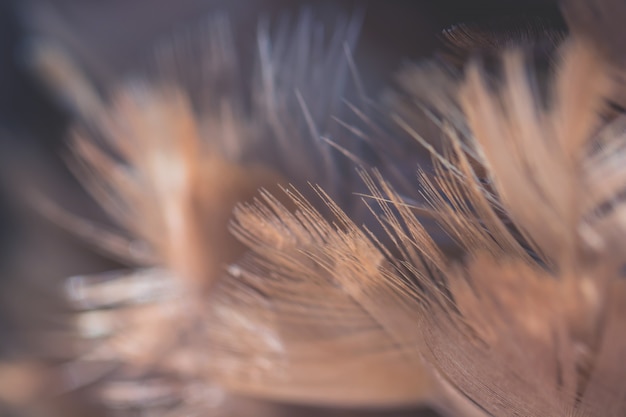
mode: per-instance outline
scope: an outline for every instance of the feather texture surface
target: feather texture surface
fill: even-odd
[[[466,124],[448,129],[442,153],[436,155],[437,176],[422,175],[436,217],[467,254],[461,264],[445,257],[412,210],[383,178],[365,179],[384,213],[381,222],[403,256],[399,257],[367,238],[354,235],[340,247],[318,244],[305,252],[345,287],[345,292],[355,293],[401,351],[415,351],[456,391],[489,415],[573,416],[622,415],[620,383],[620,368],[608,369],[604,363],[624,348],[620,330],[623,289],[621,243],[621,191],[625,185],[620,161],[623,138],[621,117],[605,124],[606,102],[615,90],[613,69],[587,40],[574,37],[561,46],[561,56],[546,95],[540,95],[522,51],[510,51],[502,57],[503,77],[497,85],[488,85],[478,64],[470,65],[455,97]],[[284,218],[285,236],[310,223],[319,231],[324,219],[304,206],[300,225]],[[338,218],[333,231],[343,236],[343,229],[359,230],[331,201]],[[246,238],[254,252],[270,257]],[[251,213],[237,220],[247,226]],[[269,211],[257,223],[273,219]],[[349,269],[341,265],[355,261]]]
[[[71,279],[67,288],[78,311],[77,327],[87,346],[74,365],[78,371],[104,363],[102,397],[112,407],[148,409],[176,416],[188,412],[227,413],[229,394],[296,403],[386,407],[426,403],[451,416],[619,417],[625,414],[624,369],[619,363],[626,350],[624,266],[624,193],[626,186],[624,116],[608,105],[619,100],[623,72],[613,54],[597,46],[597,38],[573,24],[570,37],[550,43],[555,56],[548,71],[538,72],[524,48],[495,47],[495,71],[476,60],[459,69],[435,63],[404,69],[399,78],[400,88],[384,111],[385,128],[370,117],[371,103],[361,96],[364,105],[341,105],[351,80],[358,84],[349,51],[357,40],[358,19],[338,24],[329,34],[306,13],[291,30],[285,27],[273,37],[263,25],[257,36],[258,63],[248,89],[241,89],[227,23],[217,19],[209,36],[210,53],[198,73],[182,75],[176,56],[181,46],[165,50],[161,68],[167,81],[128,84],[107,99],[90,99],[84,125],[73,143],[79,158],[77,171],[95,197],[127,233],[128,241],[144,244],[152,257],[136,271]],[[206,92],[187,91],[184,82],[205,77]],[[423,164],[424,149],[432,155],[430,165]]]
[[[409,368],[404,363],[407,356],[388,335],[387,323],[379,323],[360,294],[352,294],[335,280],[333,269],[340,268],[357,280],[361,272],[379,275],[375,265],[368,269],[343,259],[356,238],[365,255],[380,256],[368,237],[352,225],[343,235],[325,225],[327,216],[347,210],[358,217],[371,214],[360,198],[342,191],[347,184],[358,186],[350,155],[358,158],[359,147],[341,142],[345,128],[335,122],[349,79],[350,52],[358,29],[358,17],[339,25],[324,39],[325,28],[304,13],[291,32],[285,29],[273,39],[262,26],[258,36],[259,67],[249,93],[225,89],[222,80],[236,70],[226,23],[217,19],[210,34],[210,55],[203,73],[187,75],[175,66],[180,44],[164,49],[156,83],[129,83],[85,116],[86,124],[73,143],[80,162],[78,170],[88,189],[129,235],[129,239],[146,244],[158,269],[91,277],[75,277],[68,288],[74,304],[80,311],[79,332],[91,343],[76,367],[91,363],[116,363],[101,393],[105,402],[115,407],[168,409],[176,404],[185,409],[222,408],[210,402],[223,390],[248,396],[308,404],[396,406],[418,404],[432,398],[435,384],[414,354],[408,355],[416,366]],[[280,189],[292,183],[310,197],[317,195],[308,183],[322,184],[329,194],[314,207],[301,195],[295,199]],[[196,77],[206,77],[206,92],[185,91],[184,84]],[[323,268],[305,252],[311,250],[325,257],[332,246],[336,251]],[[246,224],[228,229],[236,203],[250,202],[233,214]],[[261,209],[260,200],[272,204],[273,210]],[[262,253],[249,252],[251,246]]]

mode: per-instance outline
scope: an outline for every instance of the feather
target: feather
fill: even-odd
[[[343,51],[356,40],[360,18],[339,25],[324,41],[324,29],[304,12],[295,27],[293,41],[289,32],[278,33],[275,43],[265,25],[259,28],[259,68],[248,93],[241,92],[241,81],[236,75],[238,66],[228,22],[222,17],[215,18],[202,40],[208,40],[209,50],[200,54],[201,67],[184,64],[194,59],[194,43],[184,38],[160,48],[155,81],[127,83],[112,94],[108,103],[99,98],[61,50],[49,41],[32,50],[35,60],[51,84],[64,90],[65,97],[80,113],[86,124],[76,129],[74,147],[80,162],[73,164],[78,175],[111,216],[136,239],[148,244],[157,257],[179,273],[181,278],[196,287],[210,287],[224,266],[241,255],[241,249],[226,228],[234,203],[248,200],[261,186],[272,190],[287,174],[290,181],[301,185],[311,180],[327,184],[337,183],[334,179],[347,173],[332,154],[332,147],[318,138],[320,132],[331,136],[331,114],[337,111],[346,84],[348,67]],[[331,79],[336,81],[332,89],[319,88]],[[301,54],[306,48],[312,48],[308,57]],[[333,92],[326,96],[319,95],[323,91]],[[318,169],[321,162],[327,169]]]
[[[521,47],[531,50],[538,56],[550,57],[554,53],[556,46],[562,42],[565,37],[565,29],[559,23],[545,19],[515,18],[510,17],[481,23],[462,23],[448,28],[443,32],[444,48],[441,58],[451,64],[462,67],[469,58],[479,54],[488,58],[495,58],[503,51],[511,47]]]
[[[601,186],[597,170],[619,178],[621,169],[598,154],[597,145],[619,148],[624,136],[598,137],[604,101],[613,92],[610,68],[589,42],[574,37],[561,48],[561,61],[546,104],[537,92],[520,51],[503,55],[504,81],[494,89],[486,84],[483,71],[475,64],[469,67],[458,98],[472,135],[463,139],[479,157],[494,191],[480,190],[457,135],[449,135],[451,152],[450,163],[465,175],[454,175],[442,169],[430,189],[431,200],[444,219],[446,228],[461,244],[467,254],[463,264],[437,263],[438,268],[416,268],[420,278],[414,288],[425,302],[425,311],[419,318],[425,356],[435,371],[489,415],[585,415],[623,415],[622,392],[599,381],[612,380],[620,371],[596,366],[604,361],[603,350],[620,351],[624,346],[620,333],[606,333],[612,322],[620,322],[622,257],[615,252],[616,238],[623,230],[618,223],[612,223],[613,233],[603,228],[605,207],[619,211],[620,191],[624,181],[611,182],[613,194],[595,198]],[[497,213],[501,209],[522,237],[518,239]],[[404,216],[405,228],[413,228],[418,219]],[[424,257],[433,257],[427,246],[420,245]],[[486,199],[492,192],[497,197],[498,205]],[[417,266],[421,260],[411,256],[408,261]],[[600,390],[605,402],[594,400]]]
[[[602,381],[618,381],[624,370],[604,365],[610,356],[624,351],[624,340],[616,326],[622,321],[622,262],[620,236],[623,232],[619,216],[623,183],[619,151],[609,156],[603,149],[622,149],[623,134],[618,126],[603,128],[606,101],[615,91],[610,66],[588,40],[574,37],[560,47],[561,59],[545,100],[532,83],[532,73],[519,50],[503,54],[503,80],[495,87],[486,84],[484,71],[476,64],[470,65],[457,97],[470,134],[460,131],[449,133],[435,179],[423,176],[430,201],[444,228],[455,237],[467,255],[461,264],[443,254],[420,221],[383,177],[364,178],[383,213],[381,221],[400,255],[377,244],[378,238],[357,228],[330,200],[326,200],[338,218],[334,227],[296,198],[301,214],[278,221],[278,237],[299,236],[308,229],[307,240],[319,234],[329,241],[299,249],[325,270],[383,326],[383,334],[397,344],[397,350],[424,358],[431,371],[446,382],[451,389],[488,415],[618,416],[624,413],[621,384],[608,385]],[[281,255],[265,252],[273,245],[262,239],[266,232],[249,227],[252,220],[240,215],[237,219],[247,232],[241,240],[265,261],[276,261]],[[483,187],[469,161],[464,145],[478,158],[491,189]],[[268,200],[266,208],[256,208],[257,224],[274,223],[275,204]],[[466,413],[473,412],[468,404],[459,405]]]
[[[156,256],[158,269],[104,276],[73,278],[70,293],[79,312],[78,331],[90,346],[75,364],[78,373],[85,364],[119,363],[102,390],[104,402],[116,407],[207,407],[191,387],[206,388],[283,401],[347,405],[396,405],[420,403],[433,386],[416,357],[416,367],[406,368],[401,355],[360,300],[334,284],[319,268],[300,270],[314,262],[300,251],[324,243],[310,240],[308,228],[298,233],[305,241],[274,242],[265,239],[254,246],[276,256],[263,263],[258,256],[247,256],[235,237],[254,245],[253,231],[271,237],[271,225],[287,220],[300,200],[268,198],[286,178],[303,190],[308,180],[324,185],[341,207],[302,206],[319,217],[308,219],[312,228],[329,213],[353,209],[354,196],[338,191],[351,182],[347,164],[338,160],[332,146],[320,140],[320,134],[341,138],[333,133],[331,114],[338,112],[348,73],[345,51],[354,43],[359,18],[337,26],[325,47],[321,42],[324,29],[304,13],[292,33],[280,33],[274,42],[262,25],[259,34],[259,69],[249,98],[238,101],[239,94],[224,88],[222,81],[234,70],[234,60],[228,53],[232,46],[224,20],[216,20],[210,43],[211,59],[207,59],[207,93],[183,92],[175,58],[181,45],[162,49],[157,84],[134,82],[111,95],[110,103],[98,104],[101,111],[84,115],[87,124],[77,131],[73,145],[78,157],[76,172],[103,207],[135,239],[147,243]],[[262,188],[264,200],[273,202],[276,219],[262,223],[251,205],[236,216],[249,220],[231,236],[227,228],[234,204],[251,200]],[[359,267],[353,263],[340,266],[347,269]],[[351,319],[340,326],[335,319]],[[366,358],[353,352],[364,349]],[[163,85],[161,78],[174,80]],[[361,234],[362,245],[369,240]],[[321,87],[330,82],[334,88]],[[356,280],[359,270],[351,272]]]
[[[142,89],[134,92],[123,91],[115,99],[113,114],[105,113],[106,120],[98,123],[107,129],[106,134],[113,151],[129,165],[122,165],[82,135],[75,140],[74,145],[83,162],[83,178],[89,178],[87,186],[116,220],[136,237],[149,244],[158,257],[192,288],[203,291],[210,287],[221,271],[223,262],[233,262],[242,251],[229,235],[226,226],[234,203],[250,198],[261,185],[269,187],[279,182],[278,175],[268,170],[253,166],[243,167],[225,161],[210,143],[203,143],[191,106],[181,93],[174,90],[151,91]],[[233,140],[241,135],[236,124],[225,119],[210,136]]]
[[[626,12],[626,5],[618,0],[595,0],[591,1],[567,0],[562,5],[563,13],[568,24],[573,32],[590,40],[611,68],[613,72],[612,76],[621,80],[614,86],[615,90],[610,98],[611,102],[619,112],[626,108],[626,93],[623,88],[624,82],[624,67],[626,56],[624,52],[621,40],[625,35],[622,22]]]
[[[72,279],[68,287],[77,311],[77,329],[88,346],[71,366],[80,372],[87,366],[112,365],[100,392],[110,406],[181,414],[190,410],[220,414],[233,394],[295,403],[368,406],[430,405],[451,416],[624,416],[623,367],[617,366],[626,346],[621,330],[624,311],[623,265],[624,117],[609,113],[607,102],[618,96],[621,86],[615,61],[580,30],[559,45],[556,68],[543,84],[522,49],[497,50],[500,78],[474,60],[466,66],[464,76],[434,64],[403,71],[390,115],[378,115],[397,130],[380,127],[370,115],[371,107],[348,106],[365,129],[339,122],[363,141],[356,146],[332,129],[351,66],[346,50],[355,41],[359,20],[337,26],[326,43],[322,29],[305,13],[296,26],[272,38],[264,25],[258,34],[258,66],[249,93],[217,88],[237,83],[231,40],[223,20],[215,24],[206,71],[208,93],[186,92],[177,79],[127,85],[100,103],[89,93],[87,121],[73,143],[79,157],[78,170],[91,192],[129,234],[148,244],[159,262],[134,271]],[[432,156],[432,170],[420,169],[414,182],[403,177],[420,162],[425,148]],[[425,212],[462,252],[453,254],[423,217]],[[177,47],[165,51],[165,74],[175,73]],[[365,189],[371,198],[364,201],[351,192]]]

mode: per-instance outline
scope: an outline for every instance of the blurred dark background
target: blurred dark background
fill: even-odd
[[[499,21],[539,18],[548,24],[562,25],[557,4],[548,0],[199,0],[52,0],[44,1],[0,0],[0,360],[42,354],[45,340],[37,336],[49,323],[47,303],[54,309],[60,281],[66,276],[103,271],[117,266],[35,212],[24,199],[24,190],[31,188],[42,190],[73,210],[90,218],[102,215],[69,174],[63,161],[64,143],[70,117],[29,68],[24,51],[32,31],[34,10],[46,10],[58,17],[67,31],[75,34],[80,40],[84,68],[106,79],[130,72],[137,67],[155,42],[180,28],[199,23],[210,13],[220,11],[228,13],[238,38],[253,39],[258,16],[296,14],[299,8],[306,7],[321,15],[348,13],[356,8],[366,12],[361,40],[355,54],[356,61],[364,76],[368,93],[375,97],[390,81],[395,70],[405,61],[414,61],[431,56],[442,46],[441,31],[458,23],[488,24]],[[0,404],[0,416],[9,415]]]

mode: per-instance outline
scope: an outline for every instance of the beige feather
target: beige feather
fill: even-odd
[[[449,135],[452,149],[450,163],[460,169],[462,176],[440,170],[440,178],[430,183],[432,201],[444,217],[446,228],[462,244],[468,256],[464,264],[421,272],[421,287],[428,289],[440,281],[446,285],[427,292],[426,313],[420,317],[424,353],[437,372],[489,415],[568,416],[622,415],[624,411],[619,387],[609,388],[600,381],[613,380],[621,371],[614,367],[609,373],[602,365],[604,349],[621,351],[624,342],[620,332],[608,334],[609,323],[619,322],[622,256],[616,253],[616,236],[624,232],[618,221],[612,221],[613,233],[603,227],[620,209],[619,193],[624,180],[611,181],[612,192],[596,200],[600,186],[599,171],[619,179],[621,169],[614,165],[620,154],[607,155],[594,149],[598,142],[618,150],[624,135],[598,136],[603,100],[611,95],[610,68],[589,42],[574,38],[563,45],[561,63],[552,83],[547,105],[538,97],[521,52],[511,52],[503,56],[504,79],[498,88],[488,87],[478,65],[470,66],[459,99],[472,135],[465,138],[480,158],[499,205],[488,201],[489,191],[480,189],[456,135]],[[496,214],[501,208],[523,239],[518,239]],[[595,397],[601,390],[606,401],[596,401]],[[418,220],[408,218],[407,227]]]
[[[620,89],[615,62],[588,38],[576,33],[559,48],[559,62],[544,95],[523,52],[513,49],[501,54],[502,78],[494,81],[476,61],[467,66],[463,82],[437,73],[437,65],[404,72],[401,79],[404,91],[389,118],[403,134],[385,155],[371,162],[345,143],[317,141],[330,127],[330,111],[340,100],[334,90],[318,101],[310,101],[328,79],[341,86],[349,66],[339,41],[322,51],[313,40],[312,21],[305,17],[295,30],[294,42],[279,36],[274,50],[266,32],[259,34],[259,80],[249,101],[255,110],[248,114],[233,100],[207,97],[210,116],[200,115],[195,97],[168,83],[123,88],[96,114],[87,115],[88,127],[105,141],[79,136],[74,142],[89,189],[126,231],[150,246],[159,262],[150,269],[104,277],[79,277],[70,281],[70,293],[79,310],[78,327],[82,337],[93,342],[74,365],[78,368],[101,363],[119,365],[101,392],[108,405],[182,413],[188,410],[219,413],[227,395],[236,394],[297,403],[368,406],[431,405],[451,416],[621,416],[625,414],[622,358],[626,345],[621,329],[624,318],[623,252],[624,116],[607,117],[606,102]],[[407,166],[416,162],[425,147],[432,155],[434,172],[419,171],[419,189],[401,178]],[[421,216],[427,212],[461,249],[464,259],[450,255]],[[350,163],[339,164],[331,144],[360,165],[361,185],[354,184]],[[438,139],[419,133],[423,119],[439,134]],[[320,64],[310,72],[302,51],[310,51]],[[346,190],[360,191],[366,187],[372,198],[363,202]],[[355,35],[349,25],[338,28],[337,37]],[[369,211],[377,221],[367,223],[362,213]],[[411,149],[394,167],[393,157]],[[361,108],[352,108],[358,117],[368,120]],[[288,181],[296,185],[279,190]]]
[[[430,200],[443,225],[468,254],[462,265],[445,258],[413,212],[381,177],[376,182],[364,177],[384,214],[381,220],[402,256],[370,242],[336,206],[328,202],[338,218],[334,234],[321,233],[328,241],[300,249],[336,280],[346,293],[355,294],[363,307],[385,328],[383,334],[397,343],[398,350],[423,356],[437,374],[459,394],[490,415],[618,416],[624,413],[620,383],[608,384],[601,381],[617,381],[624,372],[618,367],[608,368],[604,365],[609,356],[623,351],[624,340],[616,326],[621,322],[622,264],[619,236],[624,230],[618,219],[623,181],[619,152],[608,155],[604,149],[621,149],[622,133],[608,128],[601,134],[603,102],[613,91],[611,69],[588,41],[572,38],[561,49],[562,58],[545,103],[537,94],[521,51],[503,55],[504,75],[500,87],[488,87],[479,66],[470,66],[458,98],[472,136],[460,138],[463,132],[451,131],[443,155],[448,155],[434,180],[425,179]],[[280,236],[302,236],[302,228],[309,229],[307,240],[332,226],[323,226],[325,220],[300,202],[301,218],[283,218],[279,223]],[[239,216],[238,221],[253,237],[245,235],[243,241],[266,261],[275,262],[281,254],[265,252],[272,245],[262,239],[263,232],[250,227],[251,218]],[[468,160],[463,144],[478,156],[493,190],[485,190]],[[256,223],[277,223],[271,211],[259,208]],[[601,172],[612,178],[608,189],[600,184]],[[344,235],[347,227],[349,239],[335,239]]]
[[[89,364],[120,363],[120,367],[102,390],[103,401],[117,407],[164,408],[176,403],[185,408],[211,408],[197,393],[207,389],[283,401],[314,404],[395,406],[420,403],[432,397],[435,384],[423,371],[420,358],[413,356],[414,367],[405,367],[405,356],[386,334],[386,323],[378,323],[361,295],[346,291],[356,286],[337,287],[330,273],[339,267],[358,281],[360,273],[380,274],[375,263],[368,269],[347,259],[352,239],[358,239],[364,256],[376,256],[377,248],[353,224],[344,236],[330,226],[310,237],[317,224],[324,228],[326,213],[341,213],[339,206],[305,205],[303,195],[294,200],[285,195],[279,200],[268,196],[281,180],[280,173],[301,186],[311,179],[334,188],[335,179],[345,172],[327,143],[319,141],[318,134],[329,131],[330,113],[338,101],[338,91],[330,91],[328,98],[314,96],[318,84],[333,81],[339,87],[347,71],[345,48],[351,45],[355,23],[338,27],[329,51],[314,49],[311,60],[319,59],[319,67],[309,68],[300,61],[301,47],[313,42],[312,22],[306,14],[298,24],[293,45],[281,36],[273,47],[264,31],[259,34],[261,75],[258,91],[259,109],[249,117],[229,94],[222,98],[201,97],[214,113],[198,116],[190,98],[173,85],[130,84],[111,96],[110,104],[98,104],[99,112],[86,114],[87,130],[77,135],[73,145],[81,161],[77,171],[95,197],[122,227],[153,250],[162,269],[103,277],[75,277],[68,290],[77,308],[86,311],[78,317],[78,332],[93,345],[76,364],[78,370]],[[234,205],[248,201],[261,187],[277,218],[263,219],[273,211],[256,212],[251,205],[234,214],[247,224],[228,234],[228,225]],[[326,274],[304,251],[319,246],[319,256],[333,250]],[[293,229],[306,217],[309,225],[284,242],[281,234],[289,228],[271,229],[290,219]],[[263,253],[246,256],[235,236]],[[344,208],[351,208],[353,196],[333,192]],[[256,168],[255,161],[274,166],[275,170]],[[298,206],[304,213],[293,218],[292,210]],[[298,66],[292,75],[287,64]],[[382,310],[388,300],[375,307]],[[92,139],[102,135],[104,142]],[[346,227],[352,221],[343,217]],[[332,72],[334,78],[321,77]]]

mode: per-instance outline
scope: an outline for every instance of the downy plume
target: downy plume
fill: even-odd
[[[75,307],[83,311],[77,319],[78,332],[90,343],[75,367],[87,382],[106,376],[100,392],[105,403],[117,408],[200,410],[223,412],[223,392],[305,404],[397,406],[422,402],[435,386],[415,356],[418,369],[405,367],[403,356],[358,299],[347,293],[300,251],[305,247],[323,246],[324,240],[272,242],[271,235],[283,240],[269,225],[252,221],[248,227],[229,232],[229,224],[235,204],[253,200],[254,194],[273,201],[280,215],[290,217],[299,204],[277,189],[290,183],[314,197],[308,182],[321,184],[341,206],[307,205],[310,213],[323,212],[317,220],[323,226],[325,217],[345,209],[359,217],[371,214],[360,198],[344,191],[344,187],[365,189],[352,167],[360,148],[341,141],[346,129],[333,119],[341,115],[348,82],[355,82],[350,53],[358,33],[359,17],[338,24],[326,41],[321,36],[327,29],[304,13],[291,32],[284,29],[273,39],[263,24],[258,32],[258,68],[249,93],[241,89],[230,34],[225,19],[215,20],[207,38],[210,52],[199,71],[176,67],[187,60],[180,43],[162,48],[155,82],[133,82],[122,87],[106,101],[80,85],[73,98],[90,97],[83,125],[76,129],[73,147],[79,157],[74,166],[87,188],[127,233],[131,249],[134,239],[148,246],[148,269],[69,279],[68,292]],[[255,230],[267,234],[266,250],[277,254],[270,265],[257,262],[260,258],[247,253],[236,237],[249,244]],[[59,56],[39,55],[46,74],[54,76]],[[202,78],[202,93],[185,90],[185,85]],[[145,264],[146,257],[117,251],[116,255]],[[364,234],[361,242],[376,251]],[[362,349],[368,360],[354,353]],[[348,318],[352,321],[342,325],[337,320]],[[310,264],[309,272],[296,269]]]
[[[381,128],[368,113],[373,104],[341,106],[346,84],[355,74],[349,50],[356,40],[358,20],[340,23],[325,41],[323,28],[305,14],[294,28],[272,37],[263,25],[258,35],[258,67],[248,90],[242,90],[229,33],[223,20],[215,21],[208,42],[210,52],[199,73],[125,85],[106,100],[84,90],[86,84],[69,86],[88,108],[73,144],[79,159],[75,167],[95,197],[127,233],[128,240],[144,242],[151,257],[136,270],[68,280],[68,292],[79,311],[77,325],[88,346],[73,365],[90,382],[106,376],[100,392],[107,405],[182,415],[191,411],[227,413],[225,396],[232,394],[298,403],[363,406],[430,405],[449,416],[623,416],[626,412],[621,359],[626,348],[623,326],[626,291],[623,281],[624,190],[626,182],[623,116],[607,103],[618,103],[622,87],[619,60],[571,18],[573,34],[549,41],[555,64],[539,75],[523,48],[495,47],[496,71],[473,60],[461,70],[437,63],[404,69],[399,78],[400,91],[390,97],[393,105],[377,115],[396,129]],[[160,70],[175,76],[178,48],[166,49]],[[204,79],[206,88],[200,95],[185,89],[186,77]],[[424,149],[432,155],[431,167],[421,165]],[[363,129],[341,121],[353,116]],[[344,140],[347,131],[363,141]],[[573,17],[582,2],[570,3]],[[120,254],[132,261],[140,259],[129,252]]]
[[[559,59],[545,94],[541,93],[532,69],[521,49],[503,52],[501,81],[489,80],[479,64],[470,63],[449,107],[445,102],[432,103],[445,118],[449,110],[453,122],[443,126],[444,140],[440,153],[432,146],[436,175],[420,174],[432,214],[465,253],[461,263],[443,253],[418,216],[424,209],[410,206],[380,175],[362,174],[383,214],[379,220],[396,247],[387,249],[375,236],[357,226],[327,198],[338,218],[329,224],[296,195],[300,215],[289,216],[268,197],[264,204],[238,211],[236,233],[262,260],[282,272],[284,262],[296,262],[284,249],[286,238],[330,278],[326,279],[351,297],[381,326],[381,332],[404,356],[405,366],[423,369],[422,358],[439,384],[439,394],[429,400],[452,415],[621,416],[626,410],[621,382],[626,372],[618,363],[626,345],[622,330],[624,317],[622,192],[626,183],[623,167],[623,116],[611,117],[607,102],[618,89],[615,68],[589,40],[575,35],[559,47]],[[292,279],[292,285],[312,267],[300,261]],[[268,241],[265,227],[259,230],[252,225],[271,224],[278,232]],[[424,77],[423,69],[417,69],[414,77]],[[259,270],[254,263],[248,270]]]

